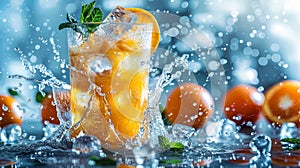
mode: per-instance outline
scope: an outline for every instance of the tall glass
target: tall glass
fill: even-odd
[[[71,98],[71,109],[73,117],[73,127],[71,130],[71,136],[77,136],[81,133],[92,135],[98,138],[101,142],[102,147],[113,152],[124,152],[134,146],[142,144],[147,141],[148,133],[147,125],[144,118],[144,114],[148,106],[148,74],[151,51],[152,24],[140,24],[112,23],[100,24],[95,32],[87,36],[87,37],[72,30],[68,30],[68,41],[70,62]]]

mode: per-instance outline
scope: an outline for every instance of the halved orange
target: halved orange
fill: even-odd
[[[160,31],[159,26],[156,19],[155,18],[151,13],[143,9],[139,8],[124,8],[127,10],[132,12],[136,14],[138,18],[137,23],[152,23],[152,38],[151,53],[153,54],[154,52],[157,48],[159,44],[160,40]]]
[[[283,123],[287,122],[291,122],[295,123],[299,128],[300,126],[300,83],[299,81],[291,80],[288,80],[277,83],[266,91],[265,96],[265,100],[263,106],[263,112],[266,118],[272,123],[280,127]]]

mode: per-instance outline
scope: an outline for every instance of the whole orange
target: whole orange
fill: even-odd
[[[23,112],[22,108],[18,102],[11,96],[4,95],[0,95],[0,127],[3,128],[8,125],[12,124],[16,124],[20,125],[24,122],[22,120],[23,116]]]
[[[58,120],[56,106],[54,101],[54,97],[52,93],[48,93],[44,99],[43,98],[42,104],[41,115],[42,119],[42,123],[45,124],[47,122],[52,124],[59,125],[60,123],[59,118]]]
[[[263,93],[259,92],[255,87],[248,85],[241,84],[233,87],[225,93],[224,102],[223,106],[224,114],[227,118],[233,121],[238,125],[243,125],[248,123],[249,122],[254,123],[259,119],[259,115],[262,109],[262,105],[264,101],[264,97]]]
[[[299,128],[300,126],[300,83],[299,81],[291,80],[287,80],[278,83],[269,88],[265,94],[265,101],[263,105],[263,113],[267,119],[268,120],[278,126],[286,122],[291,122],[295,123]]]
[[[48,93],[44,99],[42,100],[42,104],[41,115],[43,124],[45,124],[45,122],[48,122],[52,124],[59,125],[60,123],[59,119],[57,115],[57,108],[54,100],[54,96],[53,93]],[[59,105],[59,108],[63,114],[63,112],[68,112],[70,109],[70,92],[68,91],[57,91],[59,92],[55,92],[56,98],[56,103],[60,104]]]
[[[184,83],[173,90],[168,97],[164,111],[166,119],[173,124],[182,124],[193,127],[197,129],[203,126],[207,120],[212,114],[214,109],[214,102],[212,97],[210,93],[203,87],[197,84],[191,83]]]

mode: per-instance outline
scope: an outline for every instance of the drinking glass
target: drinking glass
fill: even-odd
[[[107,23],[103,23],[99,25],[92,25],[97,28],[95,32],[87,36],[70,29],[68,32],[68,43],[70,63],[70,68],[71,98],[70,98],[73,123],[71,130],[71,137],[80,136],[82,133],[94,136],[100,140],[103,148],[112,152],[124,152],[144,143],[148,141],[149,130],[144,116],[148,106],[148,97],[149,93],[148,86],[149,68],[151,52],[152,24]],[[87,23],[87,27],[91,25]]]

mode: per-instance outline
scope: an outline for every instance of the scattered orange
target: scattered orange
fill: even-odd
[[[15,98],[14,98],[11,96],[4,95],[0,95],[0,128],[3,128],[8,125],[12,124],[16,124],[20,125],[24,122],[22,120],[23,116],[23,112],[22,108]]]
[[[58,120],[56,105],[54,99],[53,93],[48,93],[44,99],[43,98],[42,104],[41,115],[42,119],[42,123],[45,124],[46,122],[50,122],[48,123],[59,125],[60,123],[59,118]],[[57,95],[57,101],[65,102],[62,106],[62,108],[66,109],[69,108],[69,104],[70,102],[69,98],[69,94],[63,94],[67,96],[68,97],[64,97],[60,96],[60,93],[56,93]]]
[[[232,88],[225,94],[223,108],[225,116],[229,119],[233,121],[238,125],[243,125],[248,123],[249,122],[255,123],[259,118],[259,115],[261,111],[261,107],[264,101],[264,97],[263,93],[259,92],[255,87],[247,85],[237,85]]]
[[[152,49],[151,53],[153,53],[157,48],[159,44],[160,40],[160,31],[159,26],[156,19],[155,18],[151,13],[143,9],[139,8],[124,8],[127,10],[132,12],[136,14],[138,18],[137,23],[152,23]]]
[[[168,97],[164,111],[165,116],[167,120],[174,124],[182,124],[193,127],[197,129],[203,126],[207,120],[212,114],[214,109],[214,102],[212,97],[210,93],[203,87],[197,84],[191,83],[184,83],[173,90]]]
[[[299,128],[300,126],[300,83],[299,81],[291,80],[287,80],[278,83],[273,86],[266,91],[265,96],[265,101],[263,105],[263,112],[266,118],[272,123],[273,123],[278,126],[286,122],[291,122],[295,123]]]

